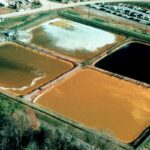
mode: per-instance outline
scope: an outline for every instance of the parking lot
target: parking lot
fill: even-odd
[[[89,6],[91,7],[98,10],[108,12],[108,13],[123,17],[124,18],[125,18],[138,22],[142,24],[150,25],[150,10],[147,10],[140,7],[134,6],[129,5],[121,3],[117,5],[108,4],[102,3],[96,3],[98,4],[93,4]]]

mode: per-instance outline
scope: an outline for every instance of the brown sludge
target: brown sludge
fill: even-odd
[[[62,82],[51,90],[46,93],[42,96],[37,99],[36,103],[37,103],[45,107],[55,111],[67,117],[85,124],[91,127],[95,128],[99,130],[106,130],[108,131],[117,137],[122,141],[127,143],[132,141],[139,136],[140,133],[149,125],[150,121],[149,117],[150,115],[150,90],[136,85],[123,80],[120,80],[116,78],[91,69],[83,69],[83,70],[76,73],[76,74]]]
[[[73,66],[71,63],[58,59],[54,57],[48,56],[44,54],[40,54],[37,52],[31,50],[19,45],[11,43],[6,43],[0,46],[0,87],[16,95],[23,95],[27,93],[49,81],[52,80],[67,71],[71,69]]]

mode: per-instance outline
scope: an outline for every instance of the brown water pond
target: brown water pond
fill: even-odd
[[[96,67],[104,69],[112,72],[115,73],[132,78],[146,83],[150,84],[150,72],[149,68],[150,60],[150,45],[143,44],[136,42],[131,42],[133,43],[126,44],[123,46],[117,51],[107,56],[95,64]]]
[[[72,64],[59,59],[41,54],[38,53],[19,45],[11,43],[6,43],[1,45],[0,46],[0,89],[6,90],[10,92],[14,93],[17,95],[23,95],[42,85],[47,82],[54,79],[55,78],[67,71],[71,69],[73,66]]]
[[[107,130],[118,138],[122,141],[126,143],[130,142],[137,138],[142,131],[150,124],[150,90],[136,85],[123,80],[120,80],[114,77],[112,77],[92,69],[83,69],[61,83],[37,99],[36,102],[42,106],[50,109],[62,115],[85,124],[90,127],[95,128],[99,130]]]

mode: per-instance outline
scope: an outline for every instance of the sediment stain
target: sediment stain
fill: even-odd
[[[30,30],[30,34],[31,33],[33,38],[32,39],[30,43],[32,43],[51,51],[55,51],[65,55],[75,57],[73,58],[84,59],[89,58],[97,54],[105,49],[109,48],[114,44],[125,39],[124,37],[98,29],[78,23],[71,21],[59,18],[58,18],[51,20],[32,30]]]

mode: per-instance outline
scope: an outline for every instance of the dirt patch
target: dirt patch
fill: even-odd
[[[15,10],[13,9],[0,7],[0,15],[3,14],[5,14],[15,12]]]
[[[52,25],[63,28],[69,30],[73,30],[75,28],[73,26],[66,21],[64,20],[60,20],[56,22],[51,22],[50,25]]]
[[[32,109],[26,109],[27,114],[29,117],[29,124],[32,129],[37,130],[39,129],[39,123],[35,113]]]

